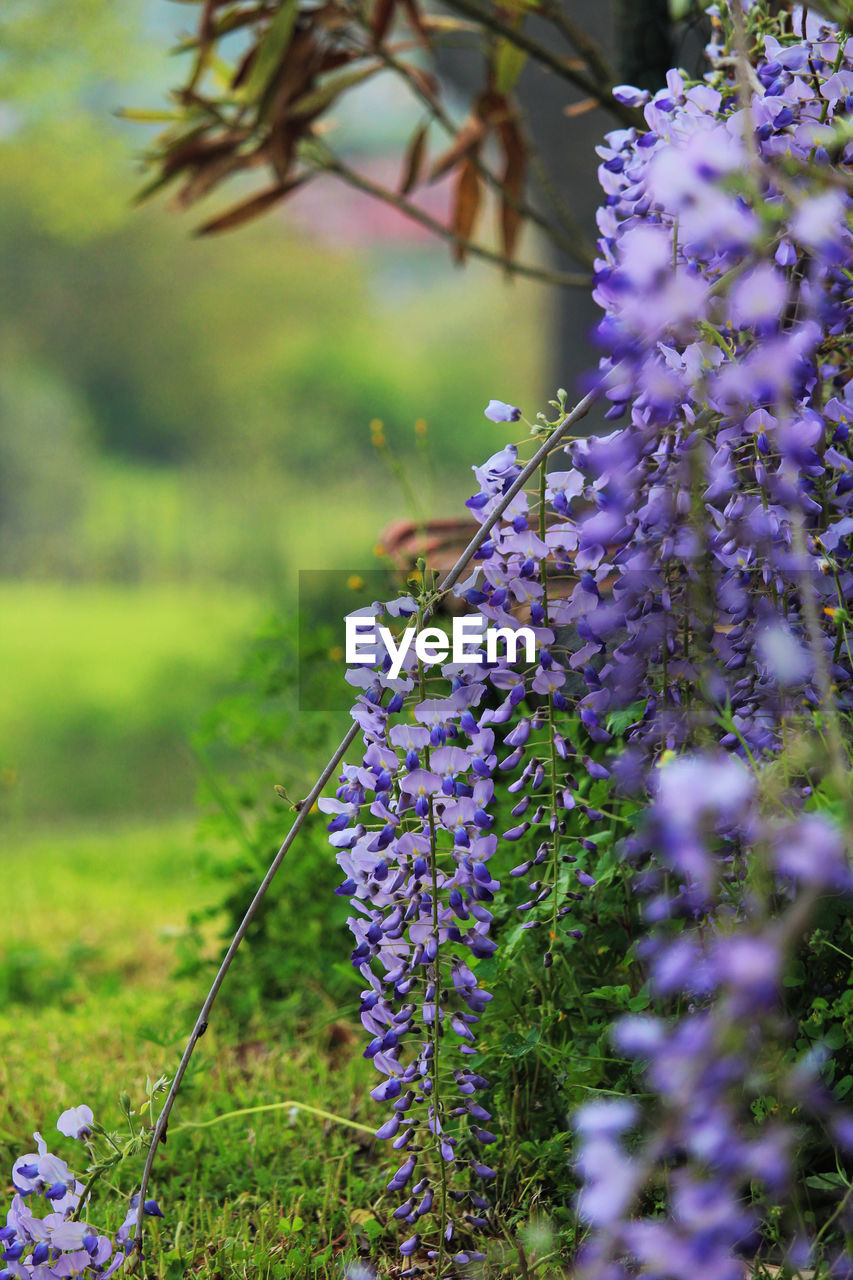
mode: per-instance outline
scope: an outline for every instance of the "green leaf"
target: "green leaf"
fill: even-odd
[[[498,43],[494,61],[495,83],[495,90],[501,94],[507,94],[515,88],[527,58],[526,52],[507,39],[501,39]]]
[[[602,986],[590,992],[589,997],[611,1001],[621,1006],[627,1006],[630,999],[630,986],[626,984],[621,984],[617,986],[609,985]]]
[[[378,61],[367,66],[328,77],[321,85],[305,94],[293,103],[290,111],[293,116],[309,116],[319,113],[332,103],[340,94],[375,74],[384,64]]]
[[[848,1075],[843,1077],[836,1085],[834,1089],[835,1097],[840,1100],[844,1098],[850,1091],[853,1086],[853,1076]]]
[[[622,736],[629,726],[642,716],[644,709],[644,704],[639,701],[624,709],[610,714],[607,718],[607,729],[616,736]]]
[[[845,1179],[837,1173],[826,1173],[828,1174],[814,1175],[805,1178],[805,1185],[812,1189],[828,1191],[835,1191],[841,1188],[845,1188],[849,1185]]]
[[[299,9],[299,0],[284,0],[283,4],[266,30],[262,39],[257,48],[252,68],[241,91],[241,96],[248,101],[254,101],[263,94],[280,65],[290,43]]]
[[[539,1042],[541,1034],[539,1028],[532,1028],[524,1039],[515,1032],[511,1032],[503,1041],[501,1047],[507,1057],[517,1059],[525,1056],[533,1050]]]
[[[823,1038],[823,1042],[828,1049],[832,1050],[836,1050],[842,1047],[846,1042],[846,1038],[843,1028],[836,1023]]]
[[[178,111],[164,110],[124,108],[118,108],[114,114],[120,118],[136,123],[162,123],[173,122],[182,118]]]
[[[526,932],[521,924],[513,927],[510,931],[502,948],[504,960],[509,959],[515,952],[523,940]]]

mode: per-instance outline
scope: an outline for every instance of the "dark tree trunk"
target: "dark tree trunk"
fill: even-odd
[[[619,126],[612,116],[600,108],[569,118],[564,110],[581,97],[577,90],[536,66],[528,64],[519,83],[518,96],[545,164],[561,194],[577,216],[590,240],[596,237],[595,212],[600,202],[595,147],[607,132]],[[597,41],[623,82],[654,90],[664,85],[666,73],[680,49],[674,52],[668,0],[561,0],[567,13]],[[582,290],[555,290],[549,386],[563,386],[574,396],[585,373],[594,367],[598,356],[589,337],[601,314],[589,294]],[[443,54],[442,71],[468,97],[482,85],[482,56],[466,49]],[[552,27],[542,22],[530,23],[530,31],[550,46],[571,52]],[[577,271],[577,263],[555,250],[553,260],[562,270]],[[599,430],[604,420],[600,412],[585,419],[586,430]],[[544,199],[540,192],[534,198],[544,208]]]
[[[673,32],[668,0],[617,0],[617,30],[616,35],[620,78],[624,82],[654,91],[665,83],[666,72],[673,66]]]

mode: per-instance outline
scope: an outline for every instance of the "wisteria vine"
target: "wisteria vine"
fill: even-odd
[[[787,1031],[780,1004],[786,967],[822,895],[853,893],[847,836],[853,815],[848,742],[853,668],[847,635],[853,524],[853,465],[849,451],[851,338],[851,42],[834,27],[801,11],[773,24],[756,10],[714,11],[713,72],[695,85],[674,71],[656,96],[622,85],[621,99],[644,109],[648,130],[614,130],[600,149],[603,192],[595,294],[605,313],[596,335],[605,352],[595,383],[621,426],[607,435],[571,439],[566,470],[542,468],[536,485],[510,502],[457,592],[484,626],[534,629],[537,661],[414,666],[392,681],[388,654],[347,677],[361,689],[352,712],[367,747],[362,764],[343,771],[330,826],[355,910],[353,959],[367,983],[361,1017],[372,1040],[366,1052],[386,1078],[372,1093],[394,1110],[377,1135],[409,1153],[388,1187],[408,1196],[393,1214],[415,1230],[401,1245],[409,1275],[479,1256],[451,1242],[486,1224],[469,1178],[491,1174],[473,1153],[489,1114],[464,1097],[487,1084],[465,1063],[489,997],[477,980],[476,959],[495,950],[489,905],[501,887],[488,864],[509,843],[523,854],[508,876],[530,877],[524,929],[542,929],[545,967],[565,959],[595,877],[596,844],[583,831],[606,817],[583,802],[579,778],[606,779],[614,797],[640,797],[646,816],[622,845],[649,927],[641,952],[659,1014],[630,1018],[614,1029],[619,1049],[642,1065],[657,1102],[651,1120],[629,1101],[592,1104],[576,1116],[581,1214],[591,1230],[579,1257],[588,1276],[689,1276],[700,1262],[713,1277],[733,1277],[762,1244],[760,1206],[794,1204],[784,1256],[791,1266],[813,1265],[827,1225],[810,1237],[796,1206],[796,1111],[827,1124],[841,1158],[851,1150],[851,1124],[821,1083],[818,1062],[779,1064]],[[521,470],[514,443],[473,469],[480,489],[467,506],[485,520]],[[749,1102],[768,1086],[790,1101],[788,1120],[751,1133]],[[486,413],[495,423],[520,421],[516,407],[492,400]],[[390,616],[415,615],[429,596],[388,605]],[[517,823],[493,832],[503,799]],[[847,1230],[849,1192],[831,1216]],[[530,433],[543,438],[556,423],[539,416]],[[465,1208],[458,1222],[448,1211],[448,1195]],[[832,1274],[850,1274],[844,1249]]]

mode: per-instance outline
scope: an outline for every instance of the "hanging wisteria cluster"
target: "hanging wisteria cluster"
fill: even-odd
[[[593,1230],[578,1258],[580,1275],[613,1278],[641,1273],[689,1279],[697,1271],[721,1279],[743,1275],[744,1260],[759,1254],[763,1229],[783,1204],[795,1207],[798,1230],[777,1229],[778,1263],[794,1270],[811,1269],[822,1259],[817,1247],[834,1220],[848,1237],[853,1221],[848,1201],[840,1199],[812,1240],[807,1232],[796,1146],[804,1119],[826,1127],[841,1158],[853,1156],[853,1117],[842,1112],[820,1078],[820,1057],[780,1063],[778,1053],[789,1032],[781,1016],[786,966],[820,894],[853,895],[853,873],[839,828],[820,814],[768,817],[760,779],[736,757],[684,756],[661,769],[648,819],[659,868],[670,873],[679,892],[695,902],[697,889],[708,907],[711,890],[727,877],[734,850],[750,873],[738,882],[738,908],[703,912],[700,925],[666,939],[650,937],[652,988],[660,1003],[678,999],[684,1012],[677,1020],[651,1015],[629,1015],[615,1025],[615,1048],[641,1063],[657,1107],[647,1120],[628,1099],[598,1101],[581,1108],[574,1119],[579,1141],[578,1168],[584,1180],[578,1209]],[[759,1129],[750,1108],[762,1094],[776,1097],[777,1115]],[[849,1253],[835,1249],[828,1273],[841,1278],[851,1274]],[[781,904],[771,913],[764,879],[781,891]],[[626,1137],[635,1129],[646,1129],[642,1142],[626,1144]]]
[[[401,1246],[405,1275],[448,1274],[474,1257],[487,1206],[477,1184],[493,1175],[478,1149],[494,1140],[479,1094],[488,1084],[469,1063],[489,997],[477,977],[477,960],[495,951],[490,905],[501,890],[494,866],[529,883],[523,928],[540,931],[545,967],[562,959],[583,930],[583,898],[596,884],[594,827],[607,817],[584,801],[581,780],[605,781],[613,797],[635,796],[645,815],[622,847],[649,929],[640,951],[657,1012],[618,1023],[615,1044],[642,1072],[655,1103],[596,1102],[577,1113],[579,1212],[590,1233],[578,1259],[589,1277],[704,1275],[734,1280],[758,1249],[772,1208],[788,1266],[815,1266],[827,1230],[853,1232],[849,1191],[811,1238],[797,1205],[796,1138],[806,1116],[827,1127],[841,1161],[853,1152],[853,1125],[822,1084],[818,1059],[791,1061],[782,1003],[786,968],[823,896],[853,896],[849,841],[853,820],[849,751],[853,666],[847,635],[853,549],[851,234],[853,41],[801,9],[771,25],[757,6],[749,16],[716,10],[711,74],[695,85],[674,71],[656,96],[622,85],[621,100],[644,108],[648,130],[615,130],[600,149],[603,193],[595,295],[605,314],[596,334],[604,352],[596,381],[616,430],[565,444],[566,457],[513,499],[476,555],[474,573],[455,589],[484,627],[533,630],[537,657],[426,666],[413,658],[394,681],[387,653],[347,676],[360,690],[353,712],[366,745],[362,764],[343,770],[329,825],[353,904],[354,961],[365,979],[362,1015],[390,1117],[378,1131],[404,1159],[388,1186],[404,1198],[393,1215],[411,1229]],[[474,470],[479,489],[467,506],[486,521],[522,470],[517,445],[509,445]],[[437,602],[428,582],[419,597],[392,602],[384,616],[422,619]],[[755,1128],[749,1104],[770,1087],[786,1104],[773,1124]],[[493,422],[519,422],[519,409],[493,400],[486,411]],[[555,426],[540,416],[530,433],[543,440]],[[831,1274],[852,1274],[843,1248]]]
[[[393,1214],[415,1229],[400,1247],[407,1258],[425,1247],[441,1269],[446,1251],[462,1264],[475,1255],[458,1247],[455,1213],[474,1230],[486,1225],[480,1215],[487,1204],[477,1187],[495,1174],[478,1153],[495,1139],[486,1127],[491,1117],[476,1099],[486,1082],[464,1059],[473,1052],[474,1028],[489,1000],[465,958],[490,955],[496,944],[489,938],[490,904],[499,887],[488,867],[497,844],[489,808],[494,795],[495,733],[474,719],[486,688],[463,674],[454,675],[440,697],[430,697],[432,679],[411,652],[396,680],[379,670],[352,670],[347,678],[363,688],[352,711],[362,730],[366,748],[362,766],[345,768],[334,800],[319,801],[322,809],[334,815],[328,827],[346,878],[340,892],[351,895],[357,914],[350,922],[357,943],[352,958],[369,984],[362,1001],[362,1021],[371,1038],[366,1053],[385,1078],[371,1091],[375,1100],[390,1104],[390,1116],[378,1132],[402,1157],[388,1188],[406,1197]],[[415,601],[405,597],[389,605],[391,615],[407,617],[417,612]],[[437,1222],[432,1239],[424,1239],[423,1222]]]
[[[616,1046],[644,1066],[659,1109],[646,1124],[632,1105],[596,1103],[576,1116],[584,1187],[578,1204],[593,1230],[582,1256],[586,1275],[691,1275],[699,1264],[713,1277],[734,1277],[760,1246],[771,1206],[794,1205],[780,1240],[782,1264],[797,1269],[821,1263],[820,1241],[832,1225],[849,1241],[853,1222],[848,1193],[809,1237],[794,1156],[802,1117],[810,1113],[831,1132],[842,1163],[853,1153],[853,1127],[821,1084],[818,1060],[780,1064],[777,1054],[790,1032],[780,1015],[787,963],[822,894],[851,895],[849,721],[852,664],[845,631],[850,578],[853,476],[850,450],[851,262],[848,116],[853,88],[850,41],[820,20],[797,11],[787,40],[769,35],[755,69],[687,88],[678,73],[644,106],[650,132],[610,134],[601,152],[604,190],[597,295],[604,308],[602,380],[614,419],[629,410],[632,426],[610,438],[619,457],[604,489],[617,513],[610,536],[620,577],[613,597],[628,638],[611,641],[612,610],[578,599],[591,644],[608,653],[606,685],[583,700],[593,715],[637,698],[642,710],[627,753],[653,795],[646,828],[630,854],[642,864],[651,930],[646,947],[656,996],[688,1011],[677,1020],[629,1018],[615,1028]],[[778,1122],[755,1132],[749,1106],[768,1081],[785,1104]],[[710,54],[723,62],[748,36],[736,11]],[[817,784],[830,796],[836,820],[809,810]],[[653,743],[667,755],[680,753],[648,781]],[[850,1252],[843,1248],[830,1262],[832,1275],[851,1275]],[[675,932],[654,927],[669,917],[688,922]],[[646,1135],[626,1148],[625,1137],[639,1127]],[[764,762],[782,758],[782,780]]]

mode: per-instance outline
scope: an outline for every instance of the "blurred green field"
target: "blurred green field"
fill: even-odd
[[[341,481],[334,487],[334,502],[323,502],[319,484],[300,483],[261,468],[235,471],[226,477],[214,469],[196,470],[134,466],[115,460],[102,460],[80,530],[77,553],[104,578],[131,583],[183,581],[199,584],[241,584],[265,600],[293,598],[298,570],[326,567],[338,561],[350,568],[367,565],[385,516],[370,499],[370,489],[362,483]],[[404,508],[403,499],[391,492],[390,513]],[[388,483],[384,471],[377,463],[374,480]]]
[[[151,822],[138,820],[37,830],[21,835],[4,854],[4,872],[15,885],[15,917],[6,923],[0,967],[0,1003],[50,1004],[60,998],[68,1009],[93,996],[114,997],[130,982],[134,987],[156,986],[174,966],[173,938],[185,925],[187,900],[204,903],[212,894],[200,873],[194,848],[192,820],[182,817]]]
[[[0,774],[2,817],[17,828],[28,822],[106,815],[157,814],[188,810],[193,800],[196,770],[189,746],[190,735],[204,710],[227,685],[246,638],[264,611],[256,596],[230,587],[161,584],[139,586],[0,581],[0,669],[4,673],[0,703]]]

